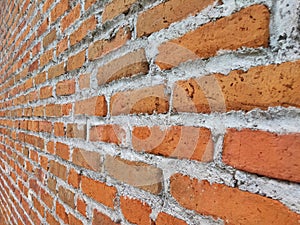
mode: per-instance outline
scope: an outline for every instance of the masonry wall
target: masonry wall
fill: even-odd
[[[0,224],[72,224],[109,225],[113,224],[164,225],[271,224],[300,225],[300,1],[296,0],[247,0],[243,1],[225,0],[50,0],[2,0],[0,6],[0,211]]]

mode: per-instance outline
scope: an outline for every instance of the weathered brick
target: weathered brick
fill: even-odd
[[[48,63],[53,59],[53,49],[49,49],[51,50],[46,51],[44,54],[40,56],[40,66],[42,67]]]
[[[51,79],[59,76],[65,73],[66,72],[64,64],[64,62],[61,63],[56,65],[55,65],[50,68],[49,67],[48,74],[48,79]]]
[[[43,39],[43,47],[45,48],[49,45],[54,41],[55,41],[57,37],[56,34],[56,29],[52,29],[54,30],[50,31],[50,33],[46,35]]]
[[[116,196],[117,191],[115,187],[109,186],[104,183],[100,182],[84,176],[82,176],[81,184],[81,188],[84,194],[101,203],[108,207],[113,208],[114,206],[114,200]]]
[[[53,93],[52,95],[53,90],[52,86],[44,86],[46,87],[42,87],[40,90],[40,92],[39,96],[40,94],[40,99],[44,99],[48,98],[53,97]]]
[[[77,173],[75,169],[71,168],[73,169],[70,169],[68,176],[68,183],[73,186],[73,187],[78,188],[80,184],[81,176]]]
[[[53,129],[52,123],[49,121],[39,121],[39,132],[44,132],[51,133],[52,131],[52,127]]]
[[[59,42],[58,43],[56,47],[56,55],[58,56],[68,48],[68,37],[66,37]]]
[[[109,175],[113,177],[121,182],[124,182],[130,185],[137,187],[154,194],[159,194],[162,190],[162,170],[151,165],[140,162],[137,162],[125,160],[118,157],[114,157],[107,155],[105,159],[105,169]]]
[[[104,96],[98,96],[79,101],[75,103],[75,115],[89,115],[102,116],[106,116],[107,112],[107,104]]]
[[[85,61],[85,50],[82,51],[70,57],[69,58],[67,64],[67,71],[69,71],[81,68],[83,65]]]
[[[55,22],[58,18],[64,14],[69,8],[69,1],[67,0],[61,0],[54,8],[51,12],[51,23]]]
[[[58,197],[64,202],[72,208],[75,208],[74,198],[75,194],[71,191],[67,189],[64,187],[60,186],[58,189]]]
[[[69,214],[68,213],[69,223],[69,224],[76,225],[83,225],[82,221],[74,216],[75,215]]]
[[[77,165],[91,170],[98,171],[98,173],[101,169],[101,155],[97,152],[95,152],[87,151],[83,149],[75,148],[73,151],[72,158],[72,162]]]
[[[300,93],[297,91],[300,87],[300,80],[296,78],[300,76],[300,61],[288,62],[277,65],[260,66],[251,68],[245,72],[235,70],[231,72],[226,76],[219,74],[211,75],[185,81],[180,81],[175,84],[173,98],[173,110],[179,112],[198,112],[207,113],[217,111],[223,112],[233,110],[243,110],[248,111],[257,108],[265,110],[269,107],[280,106],[288,107],[289,106],[300,107]]]
[[[93,16],[91,17],[82,23],[82,25],[75,31],[70,35],[70,44],[71,46],[81,41],[88,33],[88,32],[92,31],[96,28],[97,22],[96,18],[97,17]]]
[[[75,79],[70,79],[72,80],[66,80],[58,82],[56,86],[56,95],[59,96],[65,96],[70,95],[75,93],[75,88],[76,82],[75,84]]]
[[[64,124],[63,122],[55,122],[54,125],[54,135],[57,136],[63,136],[65,135]]]
[[[102,21],[103,23],[107,21],[112,19],[118,15],[124,13],[130,9],[131,5],[137,1],[138,0],[112,0],[110,3],[105,6],[104,11],[102,15]]]
[[[71,124],[67,124],[67,126],[66,133],[68,138],[75,138],[86,139],[86,125],[84,124],[78,124],[75,123]]]
[[[56,202],[56,209],[55,211],[58,217],[60,217],[60,219],[62,219],[65,224],[69,224],[68,219],[68,215],[64,206],[57,201]]]
[[[215,2],[214,0],[206,0],[202,1],[194,0],[169,0],[171,1],[164,2],[140,14],[139,14],[137,22],[137,34],[139,38],[144,35],[148,35],[152,33],[168,27],[172,23],[181,20],[190,15],[194,15]]]
[[[252,224],[259,225],[276,223],[277,224],[297,224],[300,218],[300,215],[289,210],[288,208],[278,201],[255,194],[239,190],[239,189],[226,186],[222,184],[217,184],[215,183],[211,184],[205,180],[199,181],[180,174],[172,175],[170,185],[171,189],[171,193],[176,200],[184,207],[195,211],[203,215],[212,216],[215,218],[221,218],[228,224],[243,224],[248,225]]]
[[[125,28],[120,28],[119,30],[114,37],[109,40],[104,40],[106,39],[100,40],[99,40],[91,44],[88,49],[88,56],[89,60],[94,60],[103,56],[121,47],[131,38],[131,34],[129,29],[127,27]]]
[[[81,6],[82,5],[78,4],[70,11],[70,13],[65,16],[61,21],[61,30],[63,33],[65,29],[66,29],[76,21],[80,16],[80,10]]]
[[[132,134],[132,144],[134,149],[141,151],[163,156],[179,158],[183,158],[207,162],[212,161],[213,157],[214,148],[210,130],[206,128],[191,127],[183,126],[173,126],[166,129],[162,128],[158,126],[152,127],[134,127]]]
[[[129,53],[125,55],[106,64],[98,69],[97,79],[98,81],[98,85],[100,85],[108,83],[114,80],[120,79],[126,77],[130,77],[134,75],[141,74],[145,74],[147,73],[149,69],[149,65],[146,58],[144,49],[139,49],[139,50],[132,52]]]
[[[85,0],[85,10],[86,10],[93,5],[96,1],[97,0]]]
[[[68,145],[60,142],[57,142],[56,145],[56,155],[66,160],[69,160],[70,156],[70,149]]]
[[[260,131],[245,129],[240,131],[233,129],[229,129],[225,136],[223,154],[223,158],[224,162],[238,169],[270,177],[292,181],[296,182],[300,182],[300,177],[299,173],[300,169],[300,134],[296,133],[281,135],[264,131]]]
[[[62,179],[62,180],[66,180],[67,176],[67,173],[66,166],[63,165],[55,161],[51,160],[49,164],[49,169],[50,173],[51,173],[56,176]]]
[[[270,14],[266,6],[260,5],[253,5],[238,12],[232,15],[204,25],[194,31],[188,33],[182,37],[162,44],[159,48],[159,53],[156,59],[156,64],[162,69],[169,69],[180,64],[182,62],[199,58],[208,58],[217,54],[218,51],[222,49],[229,50],[236,50],[242,47],[256,48],[259,47],[267,47],[269,40],[269,24]]]
[[[88,74],[84,74],[80,75],[78,82],[79,84],[79,87],[82,91],[82,89],[86,89],[90,87],[90,76],[92,75]]]
[[[38,85],[45,82],[46,80],[46,73],[44,72],[40,72],[42,73],[37,74],[35,78],[34,77],[34,81],[35,85]]]
[[[136,90],[121,92],[114,94],[111,98],[110,111],[113,116],[124,114],[138,114],[142,113],[153,114],[154,112],[159,113],[166,113],[169,108],[169,96],[165,92],[165,85],[157,85],[159,86],[147,87]]]
[[[139,225],[151,225],[152,223],[150,217],[150,215],[152,211],[151,207],[147,204],[146,203],[136,199],[131,199],[127,197],[121,196],[120,201],[120,206],[123,214],[126,219],[131,223],[133,223]]]
[[[99,141],[111,143],[120,144],[125,137],[125,131],[120,126],[116,125],[97,125],[99,126],[95,126],[91,127],[90,132],[90,141],[95,142],[95,141]]]
[[[186,225],[188,224],[184,221],[170,215],[166,213],[162,212],[160,213],[159,213],[155,222],[156,225],[170,225],[168,224],[177,225]]]
[[[82,199],[81,198],[77,198],[77,211],[83,215],[84,216],[86,216],[86,210],[87,206],[86,202]]]
[[[46,104],[45,111],[45,116],[50,117],[60,117],[62,116],[62,112],[61,105],[57,104],[48,104],[47,106]]]

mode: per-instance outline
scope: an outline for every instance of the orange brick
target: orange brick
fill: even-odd
[[[64,17],[61,21],[61,27],[60,25],[62,32],[75,22],[80,16],[80,10],[81,6],[82,5],[78,4],[71,10],[71,12]]]
[[[144,49],[139,49],[139,50],[132,52],[129,53],[123,56],[108,63],[98,69],[97,79],[98,81],[98,85],[100,85],[108,83],[114,80],[120,79],[126,77],[130,77],[134,75],[140,74],[144,74],[148,73],[149,67],[149,65],[147,61]]]
[[[63,220],[65,224],[69,224],[68,213],[67,215],[66,210],[64,206],[57,201],[56,202],[56,211],[55,211],[56,213],[60,218],[61,219]]]
[[[69,71],[77,69],[82,67],[85,61],[85,50],[84,50],[80,52],[75,55],[74,55],[70,57],[69,58],[67,64],[67,71]]]
[[[88,49],[88,56],[89,60],[94,60],[103,56],[121,47],[131,38],[131,34],[129,29],[127,28],[120,28],[119,30],[113,38],[109,40],[99,40],[91,44]]]
[[[60,186],[58,189],[58,197],[64,202],[72,208],[75,208],[74,198],[75,194],[71,191],[67,189],[64,187]]]
[[[42,67],[50,62],[53,58],[53,49],[51,49],[47,51],[42,55],[40,57],[40,66]]]
[[[70,169],[68,177],[68,183],[73,186],[73,187],[78,188],[80,183],[81,178],[79,174],[77,173],[75,169],[71,168],[73,169]]]
[[[171,189],[171,193],[176,200],[184,207],[195,211],[203,215],[212,216],[215,218],[221,218],[228,224],[262,225],[267,224],[297,224],[300,218],[300,215],[289,210],[288,208],[278,201],[255,194],[243,191],[220,184],[210,184],[207,180],[199,181],[180,174],[172,175],[170,185]]]
[[[217,54],[218,51],[222,49],[231,50],[236,50],[244,46],[249,48],[266,47],[268,46],[269,38],[269,24],[270,14],[266,6],[260,5],[253,5],[238,12],[232,15],[204,25],[194,31],[188,33],[182,37],[162,44],[159,48],[159,53],[156,59],[156,64],[162,69],[169,69],[180,64],[182,62],[199,58],[208,58]]]
[[[65,135],[64,124],[63,122],[55,122],[54,125],[54,135],[57,136],[63,136]]]
[[[48,153],[53,154],[55,153],[54,144],[54,142],[53,141],[49,141],[46,146],[47,150]]]
[[[64,14],[69,8],[69,1],[67,0],[61,0],[55,7],[51,12],[51,23],[55,22],[58,18]]]
[[[44,86],[46,87],[42,87],[40,90],[40,99],[44,99],[49,98],[54,96],[52,94],[53,90],[52,86]]]
[[[92,16],[92,17],[83,22],[81,26],[75,31],[70,35],[70,44],[71,46],[79,42],[87,35],[89,31],[91,31],[95,30],[97,23],[96,17],[94,16]]]
[[[155,224],[158,225],[170,225],[168,224],[177,225],[186,225],[188,224],[184,221],[170,215],[166,213],[162,212],[158,214]]]
[[[51,160],[49,164],[49,169],[50,173],[51,173],[56,176],[62,179],[62,180],[66,180],[67,176],[67,174],[66,167],[63,165],[55,161]]]
[[[100,225],[98,224],[105,225],[118,225],[121,223],[116,223],[112,221],[109,217],[100,212],[95,209],[94,208],[93,216],[92,225]]]
[[[159,113],[164,113],[168,112],[169,106],[169,96],[165,92],[165,85],[157,85],[159,86],[147,87],[136,90],[121,92],[114,94],[111,98],[110,111],[113,116],[124,114],[138,114],[142,113],[153,114],[154,112]]]
[[[45,13],[51,6],[53,4],[55,0],[46,0],[43,6],[43,13]]]
[[[37,31],[37,35],[40,36],[48,29],[49,23],[49,21],[47,17],[41,24],[38,29]],[[40,45],[36,45],[37,49],[39,46]],[[33,52],[34,53],[36,53],[34,49]]]
[[[89,115],[102,116],[106,116],[107,112],[107,104],[104,96],[98,96],[79,101],[75,103],[75,115]]]
[[[101,171],[101,155],[97,152],[95,152],[87,151],[83,149],[75,148],[72,155],[72,162],[77,165],[81,167],[82,167],[99,172]]]
[[[117,191],[115,187],[109,186],[104,183],[97,181],[94,180],[84,176],[82,176],[81,184],[81,188],[84,194],[103,204],[108,207],[113,208],[114,206],[114,200],[116,196]]]
[[[55,41],[57,37],[56,34],[56,29],[52,29],[54,30],[50,31],[50,33],[46,35],[43,39],[43,47],[45,48],[49,45],[54,41]]]
[[[57,104],[48,104],[47,106],[46,104],[45,111],[45,116],[50,117],[60,117],[62,116],[62,112],[61,105]]]
[[[162,170],[151,165],[139,162],[125,160],[118,157],[114,157],[107,155],[105,161],[105,169],[108,174],[121,182],[123,182],[136,187],[152,193],[153,194],[159,194],[162,190]]]
[[[34,77],[34,81],[35,85],[38,85],[45,82],[46,80],[46,73],[44,72],[37,74],[35,78]]]
[[[105,6],[104,11],[102,15],[102,21],[103,23],[107,21],[112,19],[118,15],[124,13],[130,9],[131,5],[137,1],[138,0],[112,0],[110,3]]]
[[[183,126],[174,126],[164,129],[158,126],[152,127],[134,127],[132,134],[132,142],[133,148],[137,150],[142,152],[146,152],[154,154],[161,155],[168,157],[183,158],[207,162],[212,161],[213,157],[214,148],[210,130],[206,128],[191,127]]]
[[[44,132],[51,133],[53,128],[52,125],[52,123],[48,121],[39,121],[39,132]]]
[[[86,139],[86,125],[81,124],[77,124],[73,123],[75,124],[67,124],[67,126],[66,133],[68,138],[75,138]]]
[[[46,220],[49,224],[54,225],[60,225],[60,223],[55,219],[53,215],[51,215],[48,211],[47,213]]]
[[[180,0],[169,0],[171,1],[164,2],[140,14],[139,14],[137,22],[137,34],[139,38],[144,35],[148,35],[152,33],[168,27],[172,23],[183,19],[190,15],[194,15],[215,2],[214,0],[205,0],[200,2],[197,0],[188,0],[184,1]]]
[[[297,91],[300,87],[300,80],[296,78],[300,76],[300,61],[283,63],[279,65],[271,65],[254,67],[245,72],[239,71],[231,71],[227,77],[219,74],[202,77],[185,81],[180,81],[175,84],[173,97],[173,110],[179,112],[198,112],[207,113],[215,111],[220,111],[222,112],[234,110],[243,110],[248,111],[257,108],[265,110],[269,107],[280,106],[288,107],[289,106],[300,107],[300,93]]]
[[[76,82],[75,84],[75,79],[70,79],[72,80],[66,80],[58,82],[56,86],[56,95],[59,96],[63,96],[70,95],[75,93],[75,88]]]
[[[43,189],[41,189],[41,197],[42,201],[46,204],[49,209],[51,209],[53,205],[53,197],[49,194]]]
[[[86,216],[86,211],[87,205],[84,200],[83,200],[79,198],[77,198],[77,211],[79,212],[84,216]]]
[[[69,220],[69,224],[76,225],[83,225],[82,221],[71,214],[68,214]]]
[[[258,131],[246,129],[240,131],[233,129],[229,129],[226,134],[224,142],[223,158],[224,162],[238,169],[270,177],[297,182],[300,182],[300,177],[299,173],[300,169],[300,133],[281,135],[264,131]]]
[[[121,144],[122,140],[125,139],[125,131],[120,126],[116,125],[97,125],[99,126],[95,126],[91,127],[90,132],[90,141],[94,141],[92,142],[99,141],[106,142],[110,143]]]
[[[68,48],[68,39],[67,37],[63,39],[57,44],[56,51],[57,56],[58,56]]]
[[[57,142],[56,145],[56,155],[66,160],[69,160],[70,156],[70,149],[68,145],[60,142]]]
[[[66,72],[64,64],[64,62],[61,63],[56,65],[55,65],[50,68],[49,67],[48,74],[48,79],[51,79],[59,76],[65,73]]]
[[[150,215],[152,211],[151,207],[147,204],[136,199],[131,199],[127,197],[121,196],[120,201],[120,206],[123,214],[126,219],[131,223],[133,223],[139,225],[151,225],[152,223],[150,217]]]
[[[90,88],[90,76],[92,75],[88,74],[84,74],[80,75],[79,79],[78,83],[79,81],[79,87],[81,90],[84,89]]]

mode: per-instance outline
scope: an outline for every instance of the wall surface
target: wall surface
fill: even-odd
[[[0,224],[52,224],[83,224],[104,225],[119,224],[158,225],[238,224],[293,225],[300,224],[300,8],[300,1],[294,0],[103,0],[1,0],[0,13]]]

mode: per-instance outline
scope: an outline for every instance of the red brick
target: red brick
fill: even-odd
[[[196,0],[172,0],[165,2],[158,5],[153,8],[146,11],[140,14],[139,14],[137,22],[137,34],[139,38],[144,35],[148,35],[152,33],[168,27],[172,23],[183,19],[190,15],[194,15],[215,2],[214,0],[206,0],[202,1]]]
[[[56,145],[56,155],[66,160],[69,160],[70,156],[70,149],[68,145],[60,142],[57,142]]]
[[[88,56],[89,60],[96,60],[94,59],[100,58],[109,53],[121,47],[131,38],[131,34],[129,29],[127,27],[123,28],[120,28],[119,30],[114,37],[109,40],[99,40],[91,44],[88,49]]]
[[[171,157],[179,158],[183,158],[207,162],[212,161],[213,157],[214,148],[210,130],[206,128],[191,127],[183,126],[174,126],[164,129],[158,126],[152,127],[134,127],[132,134],[132,142],[133,148],[139,151],[144,152]]]
[[[212,216],[215,218],[221,218],[228,224],[262,225],[269,224],[297,224],[300,218],[300,215],[289,210],[288,208],[278,201],[255,194],[243,191],[220,184],[210,184],[207,180],[199,181],[180,174],[176,174],[171,177],[171,193],[176,200],[184,207],[195,211],[203,215]]]
[[[57,56],[58,56],[68,48],[68,37],[67,37],[63,39],[57,44],[56,51]]]
[[[107,216],[100,212],[99,212],[95,209],[94,208],[93,216],[92,225],[117,225],[121,223],[116,223],[111,220],[110,217]]]
[[[75,84],[75,79],[70,79],[72,80],[66,80],[58,82],[56,86],[56,95],[60,96],[64,96],[74,94],[75,92],[75,88],[76,82]]]
[[[87,205],[85,201],[79,198],[77,198],[77,211],[83,215],[84,216],[86,216],[86,211]]]
[[[204,25],[194,31],[188,33],[182,37],[162,44],[159,48],[159,53],[156,59],[156,64],[162,69],[169,69],[180,64],[180,63],[191,59],[204,58],[208,58],[216,55],[218,51],[222,49],[231,50],[236,50],[242,47],[256,48],[259,47],[267,47],[269,40],[269,24],[270,14],[266,6],[260,5],[253,5],[238,12],[232,15]]]
[[[130,9],[131,5],[137,1],[138,0],[112,0],[110,3],[105,6],[104,11],[102,15],[102,21],[103,23],[107,21],[112,19],[120,14],[124,13]]]
[[[40,72],[42,73],[37,74],[35,78],[34,77],[34,81],[35,85],[38,85],[45,82],[46,80],[46,73],[44,72]]]
[[[50,62],[53,58],[53,49],[51,49],[45,52],[45,53],[40,56],[40,66],[42,67]]]
[[[43,13],[45,13],[51,6],[53,4],[55,0],[46,0],[43,6]]]
[[[80,52],[75,55],[74,55],[70,57],[69,58],[67,64],[67,71],[69,71],[81,68],[83,65],[85,61],[85,50],[84,50]]]
[[[101,155],[97,152],[95,152],[87,151],[83,149],[75,148],[73,151],[72,158],[72,162],[77,165],[81,167],[82,167],[99,172],[101,171]]]
[[[75,194],[71,191],[61,186],[60,186],[58,190],[58,197],[69,206],[72,208],[75,208],[74,198]]]
[[[98,81],[98,85],[100,85],[108,83],[114,80],[120,79],[126,77],[130,77],[134,75],[140,74],[144,74],[148,73],[149,67],[149,65],[147,61],[144,49],[139,49],[139,50],[132,52],[129,53],[123,56],[108,63],[98,69],[97,79]]]
[[[62,112],[61,105],[57,104],[48,104],[47,106],[46,104],[45,111],[45,116],[50,117],[60,117],[62,116]]]
[[[38,29],[37,31],[37,35],[40,36],[47,30],[49,25],[49,21],[47,17],[41,24]],[[39,45],[36,45],[37,48],[39,48]],[[34,49],[33,52],[34,53],[36,53]]]
[[[106,142],[110,143],[121,144],[122,140],[125,139],[125,132],[120,126],[116,125],[97,125],[99,126],[95,126],[91,127],[90,132],[90,141],[94,141],[92,142],[99,141]]]
[[[116,196],[117,191],[115,187],[109,186],[104,183],[97,181],[94,180],[87,177],[83,176],[81,182],[81,188],[84,194],[101,203],[108,207],[113,208],[114,206],[114,200]]]
[[[51,209],[53,205],[53,197],[49,194],[43,189],[41,189],[41,197],[42,201],[46,204],[49,209]]]
[[[114,157],[107,155],[105,161],[105,169],[108,174],[114,178],[120,181],[144,190],[152,193],[153,194],[159,194],[162,189],[162,170],[151,165],[140,162],[130,161],[122,159],[119,157]]]
[[[63,220],[65,224],[69,224],[68,217],[68,213],[67,215],[66,210],[64,206],[57,201],[56,204],[56,214]]]
[[[114,94],[111,98],[110,111],[113,116],[124,114],[140,114],[142,113],[153,114],[154,112],[159,113],[164,113],[168,112],[169,106],[169,96],[165,92],[165,85],[157,85],[159,86],[147,87],[136,90],[121,92]]]
[[[64,14],[69,8],[69,1],[67,0],[61,0],[54,8],[51,12],[51,23],[55,22],[58,18]]]
[[[61,63],[51,67],[50,69],[49,67],[48,74],[48,79],[51,79],[59,76],[65,73],[66,72],[64,64],[64,62]]]
[[[46,87],[42,87],[40,90],[40,99],[44,99],[49,98],[54,96],[52,94],[53,90],[52,86],[44,86]]]
[[[54,30],[50,31],[50,33],[46,35],[43,39],[43,47],[45,48],[49,45],[54,41],[55,41],[57,37],[56,34],[56,29],[52,29]]]
[[[71,214],[68,215],[69,219],[69,224],[76,225],[83,225],[82,221]]]
[[[121,196],[120,201],[120,206],[123,214],[126,219],[131,223],[133,223],[139,225],[149,225],[153,224],[151,222],[150,215],[152,211],[151,207],[147,204],[136,199],[131,199],[127,197]]]
[[[51,133],[53,128],[52,123],[48,121],[39,121],[39,132],[44,132]]]
[[[218,74],[211,75],[185,81],[180,81],[175,84],[173,98],[173,105],[174,111],[181,112],[198,112],[207,113],[215,111],[224,112],[234,110],[243,110],[248,111],[257,108],[265,110],[269,107],[280,106],[288,107],[289,106],[300,107],[300,93],[297,91],[300,87],[300,80],[296,78],[300,76],[300,61],[288,62],[277,65],[260,66],[251,68],[245,72],[235,70],[231,72],[226,76]]]
[[[60,25],[62,32],[75,22],[80,16],[80,12],[81,6],[82,5],[78,4],[70,11],[70,13],[65,16],[61,21],[61,27]]]
[[[75,123],[71,124],[67,124],[67,126],[66,133],[68,138],[75,138],[86,139],[86,125],[84,124],[78,124]]]
[[[299,173],[300,169],[300,133],[296,133],[281,135],[264,131],[259,131],[247,129],[244,129],[240,131],[233,129],[228,129],[224,141],[223,158],[224,162],[238,169],[270,177],[297,182],[300,182],[300,177]]]
[[[60,225],[60,223],[55,219],[53,215],[51,215],[48,211],[47,213],[46,220],[49,224],[54,225]]]
[[[107,104],[104,96],[98,96],[75,102],[75,115],[91,115],[100,116],[106,116],[107,112]]]
[[[49,169],[50,173],[51,173],[56,176],[62,179],[62,180],[66,180],[67,176],[67,173],[66,166],[63,165],[55,161],[51,160],[49,165]]]
[[[188,224],[184,221],[170,215],[166,213],[162,212],[160,213],[159,213],[156,220],[155,225],[170,225],[168,224],[177,225],[186,225]]]
[[[95,30],[97,23],[96,17],[94,16],[91,17],[82,23],[82,25],[75,31],[70,35],[70,44],[71,46],[81,41],[88,33],[89,32]]]

